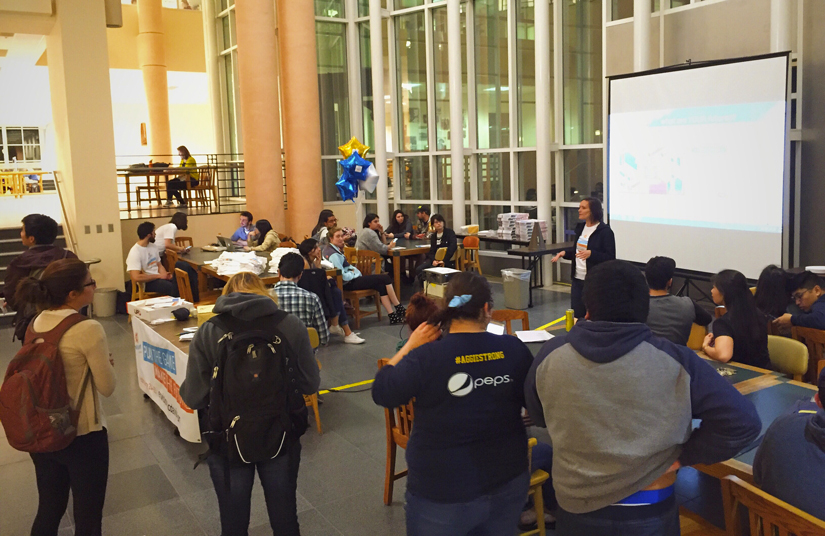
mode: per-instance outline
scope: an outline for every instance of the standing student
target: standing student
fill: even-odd
[[[240,246],[246,246],[250,237],[254,239],[257,235],[255,226],[253,223],[253,214],[247,211],[240,212],[240,227],[235,231],[231,237],[231,241]]]
[[[172,200],[173,196],[177,201],[179,206],[183,208],[187,206],[186,200],[182,197],[181,190],[187,189],[187,181],[190,188],[199,185],[197,169],[193,169],[167,181],[166,185],[167,199],[165,206],[169,207],[173,205]],[[177,149],[181,161],[179,167],[184,169],[189,168],[197,168],[196,160],[185,146],[180,146]]]
[[[514,534],[529,485],[526,431],[520,414],[524,403],[524,380],[532,362],[532,355],[524,343],[512,336],[490,334],[486,330],[493,306],[491,287],[484,277],[472,272],[462,272],[451,279],[446,288],[444,308],[426,323],[419,325],[399,352],[376,375],[372,391],[373,401],[387,408],[398,407],[415,398],[415,422],[406,450],[408,471],[406,498],[407,536],[460,536],[474,534],[500,535]],[[439,324],[447,331],[439,341],[441,330],[435,324]]]
[[[109,455],[106,421],[98,394],[109,398],[115,389],[116,379],[104,329],[96,320],[86,319],[69,328],[58,342],[58,349],[64,367],[67,391],[70,396],[77,396],[88,369],[90,376],[82,400],[72,402],[79,411],[76,438],[66,447],[58,451],[46,453],[32,453],[39,497],[38,508],[31,532],[31,536],[56,536],[67,507],[70,489],[72,493],[75,535],[100,536],[103,509],[108,477]],[[30,326],[36,333],[45,333],[54,329],[64,320],[92,302],[96,285],[85,263],[76,259],[56,260],[46,268],[39,279],[29,277],[21,282],[18,292],[22,299],[36,304],[40,312]]]
[[[163,225],[155,229],[155,246],[163,257],[167,249],[182,255],[188,253],[189,248],[178,246],[175,242],[176,235],[179,230],[188,230],[188,215],[182,212],[177,212],[172,217],[169,223]],[[198,271],[188,263],[179,259],[173,267],[184,270],[188,275],[194,302],[199,302]]]
[[[160,260],[160,255],[157,248],[153,246],[155,239],[155,225],[151,222],[142,222],[137,229],[138,241],[131,248],[126,259],[126,268],[129,273],[133,284],[144,283],[146,291],[165,295],[178,296],[178,291],[176,281],[165,269]]]
[[[552,258],[553,264],[563,257],[571,260],[571,306],[577,319],[583,318],[586,312],[582,296],[586,274],[599,264],[616,258],[615,238],[612,230],[603,220],[603,211],[601,202],[596,197],[588,197],[580,202],[578,213],[579,219],[584,220],[577,225],[575,230],[576,240],[576,246],[560,252]]]

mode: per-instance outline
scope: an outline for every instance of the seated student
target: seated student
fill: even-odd
[[[762,270],[756,285],[755,298],[757,308],[769,318],[776,319],[789,312],[801,312],[793,306],[794,310],[789,309],[792,305],[791,295],[795,288],[791,288],[793,281],[790,275],[783,269],[775,265],[769,265]]]
[[[650,308],[646,323],[654,334],[680,345],[686,345],[690,335],[692,324],[706,326],[712,322],[713,317],[690,298],[671,295],[670,290],[672,286],[675,262],[672,258],[657,256],[649,260],[644,271],[649,289],[650,299]]]
[[[373,213],[368,213],[363,222],[363,230],[357,236],[355,248],[373,251],[382,255],[387,255],[388,249],[395,246],[395,239],[387,243],[383,229],[380,223],[378,215]]]
[[[440,267],[455,268],[455,263],[451,260],[457,249],[457,239],[453,230],[446,227],[445,219],[439,214],[434,214],[430,220],[434,231],[430,236],[431,245],[424,261],[416,266],[416,273],[420,280],[425,269],[433,267]],[[435,260],[437,251],[441,248],[448,248],[442,261]]]
[[[767,318],[756,308],[755,299],[743,274],[734,270],[724,270],[713,276],[711,281],[713,286],[711,292],[712,298],[717,305],[724,305],[727,311],[725,315],[715,320],[712,325],[712,333],[708,334],[703,342],[703,351],[709,358],[722,362],[734,361],[765,369],[771,368],[767,344]]]
[[[247,246],[244,246],[244,251],[256,251],[270,253],[276,249],[280,244],[280,237],[277,232],[273,229],[269,221],[264,219],[259,219],[255,225],[256,229],[254,238],[250,235]]]
[[[381,301],[388,314],[391,324],[398,324],[403,323],[406,311],[396,296],[391,279],[387,274],[378,274],[362,275],[360,271],[349,263],[343,253],[344,242],[343,231],[334,227],[329,233],[330,237],[330,245],[325,249],[324,254],[333,264],[336,268],[342,270],[343,286],[345,291],[372,289],[379,292]]]
[[[257,235],[255,226],[253,223],[253,214],[247,211],[240,212],[240,225],[239,229],[235,231],[231,237],[231,241],[240,246],[247,246],[250,235],[251,234],[253,239]]]
[[[154,244],[162,257],[167,249],[174,251],[180,255],[187,253],[189,248],[182,247],[175,244],[175,238],[178,230],[188,230],[188,215],[182,212],[177,212],[172,217],[169,223],[163,225],[155,229],[155,240]],[[184,270],[188,274],[194,302],[199,302],[198,271],[190,264],[182,260],[178,260],[174,267]]]
[[[304,271],[302,276],[298,281],[298,286],[315,294],[320,300],[324,311],[325,317],[329,319],[329,333],[337,335],[342,335],[346,344],[361,344],[366,342],[350,329],[341,290],[338,288],[336,279],[326,275],[326,271],[321,265],[322,253],[315,239],[310,238],[303,241],[298,248],[304,260]]]
[[[179,207],[187,207],[186,200],[182,197],[181,190],[187,189],[186,183],[188,182],[190,188],[198,185],[199,183],[197,170],[192,170],[167,181],[166,185],[167,199],[165,206],[169,207],[173,205],[172,198],[174,197],[178,202]],[[176,149],[181,159],[179,167],[184,169],[187,168],[196,168],[197,164],[195,158],[191,156],[189,151],[185,146],[181,146]]]
[[[793,279],[796,288],[792,296],[795,302],[803,312],[798,314],[786,313],[776,319],[775,323],[783,327],[794,326],[825,330],[825,285],[819,276],[809,271],[806,271]]]
[[[414,238],[419,239],[427,239],[434,232],[433,223],[430,218],[431,211],[429,207],[425,206],[419,206],[416,210],[416,216],[418,220],[418,224],[414,228]]]
[[[396,238],[394,239],[402,238],[407,239],[411,238],[413,230],[412,228],[412,224],[406,214],[400,210],[395,210],[392,216],[391,222],[386,231],[386,236],[391,239]]]
[[[137,229],[138,241],[130,250],[126,259],[126,268],[130,275],[133,284],[144,283],[146,291],[165,295],[178,296],[178,291],[176,281],[165,269],[160,261],[160,255],[156,247],[152,245],[155,241],[155,225],[151,222],[142,222]]]
[[[432,299],[420,291],[411,297],[405,316],[406,325],[411,333],[415,331],[419,326],[427,321],[435,315],[439,310],[439,305]],[[400,351],[408,339],[403,338],[396,344],[396,352]]]
[[[648,318],[649,300],[648,288],[640,270],[627,262],[612,259],[587,270],[583,296],[587,321],[579,321],[568,334],[558,335],[542,347],[532,365],[525,383],[526,408],[536,426],[546,427],[553,442],[552,477],[558,506],[556,529],[557,536],[649,535],[676,536],[680,533],[679,516],[674,491],[677,470],[683,466],[715,463],[731,458],[758,436],[762,426],[754,405],[688,347],[674,345],[654,335],[643,322]],[[698,429],[692,430],[692,419],[702,419]]]
[[[300,254],[288,253],[280,259],[278,270],[280,280],[275,286],[273,291],[277,297],[279,307],[288,313],[296,315],[308,328],[312,327],[317,331],[321,345],[327,345],[329,337],[329,332],[321,303],[317,295],[302,288],[297,285],[303,273],[304,261]]]
[[[325,209],[320,212],[317,224],[312,230],[311,237],[318,241],[319,245],[323,251],[329,244],[330,240],[329,231],[333,228],[338,228],[337,218],[330,209]],[[348,244],[353,236],[348,231],[344,230],[344,242]]]
[[[825,520],[825,503],[822,492],[825,481],[825,412],[822,408],[825,401],[825,369],[818,378],[818,392],[814,397],[814,402],[803,401],[797,403],[789,413],[779,417],[769,426],[755,455],[753,466],[754,481],[762,490],[821,520]]]

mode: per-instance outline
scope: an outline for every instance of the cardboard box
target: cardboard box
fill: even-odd
[[[150,322],[159,319],[167,319],[172,318],[172,311],[183,307],[188,309],[193,312],[195,309],[193,304],[181,298],[176,298],[165,296],[136,301],[127,303],[127,313],[146,322]]]
[[[442,298],[445,293],[445,289],[447,284],[454,274],[461,272],[455,269],[440,267],[425,269],[425,282],[424,289],[425,295]]]
[[[197,311],[198,327],[202,326],[201,325],[212,317],[216,315],[213,311],[214,304],[210,304],[208,305],[201,305],[197,307]]]

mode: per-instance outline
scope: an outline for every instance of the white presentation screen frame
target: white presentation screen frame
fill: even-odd
[[[767,264],[787,265],[789,216],[788,119],[788,53],[782,53],[622,75],[609,78],[609,99],[607,159],[607,208],[610,225],[615,234],[618,258],[643,263],[657,254],[674,258],[679,271],[711,274],[730,267],[755,280]]]

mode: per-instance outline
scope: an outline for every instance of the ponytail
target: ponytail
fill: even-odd
[[[440,324],[443,328],[447,327],[451,321],[456,319],[479,320],[485,305],[493,306],[492,291],[488,281],[482,276],[474,272],[462,272],[454,276],[447,285],[444,297],[444,306],[432,317],[431,324]]]
[[[15,292],[15,301],[21,306],[26,303],[35,305],[38,312],[49,308],[58,307],[65,304],[72,291],[80,292],[84,291],[84,284],[88,269],[85,263],[77,259],[60,259],[49,264],[39,277],[28,277],[20,281]]]

